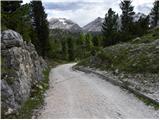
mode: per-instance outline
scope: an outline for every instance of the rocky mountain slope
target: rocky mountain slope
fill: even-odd
[[[103,21],[104,23],[104,18],[99,17],[97,18],[93,21],[84,26],[83,29],[84,32],[100,32],[102,28],[102,26],[101,28]]]
[[[56,29],[69,30],[71,32],[101,32],[102,26],[103,21],[104,23],[104,18],[98,17],[96,19],[87,24],[83,27],[82,28],[77,24],[70,20],[65,18],[53,18],[49,20],[49,25],[50,29]],[[144,18],[146,17],[146,15],[142,13],[138,13],[133,16],[133,18],[134,22],[138,21],[141,16]],[[120,31],[121,25],[121,17],[119,17],[117,23],[118,21],[118,28]]]
[[[36,86],[38,82],[43,80],[44,78],[43,72],[47,67],[47,65],[45,61],[39,56],[38,55],[33,44],[29,43],[28,44],[24,41],[23,40],[20,34],[12,30],[6,30],[1,33],[1,108],[1,112],[2,116],[6,116],[15,113],[29,97],[33,87]]]
[[[49,28],[52,29],[57,29],[68,30],[72,32],[80,32],[82,30],[80,26],[72,21],[68,19],[64,18],[53,18],[49,20]]]

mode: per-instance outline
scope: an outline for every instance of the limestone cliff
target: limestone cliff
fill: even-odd
[[[12,30],[6,30],[1,33],[1,99],[1,105],[2,115],[6,115],[11,114],[18,110],[21,106],[28,98],[29,97],[33,87],[40,81],[44,79],[43,72],[47,67],[47,65],[45,61],[38,55],[33,44],[29,43],[26,43],[22,38],[20,34]]]

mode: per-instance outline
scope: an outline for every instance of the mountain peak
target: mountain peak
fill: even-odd
[[[77,32],[81,31],[81,27],[79,25],[72,21],[68,19],[64,18],[51,18],[49,21],[49,28],[52,29],[59,29],[68,30],[72,32]]]
[[[83,27],[83,30],[87,32],[100,32],[101,30],[102,24],[104,20],[104,18],[98,17],[97,18]]]

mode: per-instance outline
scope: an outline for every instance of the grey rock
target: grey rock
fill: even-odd
[[[14,40],[23,42],[22,36],[18,33],[12,30],[5,30],[4,32],[3,30],[1,37],[2,37],[2,41],[8,40],[11,41],[9,40]]]
[[[1,105],[3,109],[2,114],[5,115],[11,114],[19,109],[23,103],[27,100],[30,95],[32,88],[38,81],[42,81],[44,79],[43,72],[47,67],[47,65],[43,58],[38,55],[33,44],[24,42],[20,34],[12,30],[7,30],[2,32],[2,37],[1,35],[2,41],[2,45],[7,47],[3,47],[2,53],[2,60],[3,58],[2,64],[2,68],[3,70],[1,74],[2,74],[1,86],[2,98]]]
[[[20,34],[12,30],[6,30],[2,32],[1,35],[1,40],[4,47],[5,44],[5,48],[10,48],[16,46],[16,47],[20,47],[22,45],[23,41],[23,40]]]
[[[103,21],[104,23],[104,18],[101,18],[99,17],[97,18],[93,21],[89,23],[83,27],[83,31],[88,32],[101,32],[102,26]]]

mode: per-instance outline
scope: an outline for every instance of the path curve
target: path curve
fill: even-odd
[[[43,118],[47,119],[48,118],[52,119],[55,118],[158,118],[158,111],[155,110],[151,107],[146,105],[132,94],[125,90],[113,85],[110,83],[104,80],[93,74],[88,74],[78,71],[73,71],[72,66],[76,64],[74,63],[70,64],[67,64],[61,65],[51,70],[49,78],[50,78],[50,87],[47,93],[45,100],[45,104],[44,108],[40,111],[40,114],[38,118],[42,119]]]

